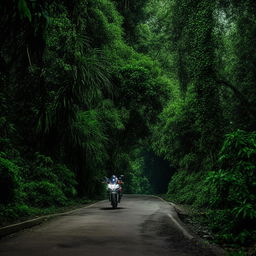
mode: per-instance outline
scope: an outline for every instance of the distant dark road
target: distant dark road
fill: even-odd
[[[131,195],[125,196],[118,209],[112,210],[108,201],[101,201],[87,208],[84,208],[53,219],[38,226],[20,232],[12,236],[3,238],[0,242],[0,256],[111,256],[180,256],[202,255],[209,256],[214,255],[210,249],[204,248],[197,243],[195,239],[189,239],[189,235],[181,227],[174,209],[167,203],[153,196],[142,196]]]

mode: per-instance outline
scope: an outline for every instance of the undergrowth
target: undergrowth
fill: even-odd
[[[92,202],[92,200],[85,198],[79,198],[77,194],[77,184],[74,173],[64,164],[57,164],[49,157],[36,152],[29,160],[22,158],[16,151],[16,155],[12,158],[7,156],[6,152],[0,152],[0,226],[3,226],[21,221],[38,216],[50,214],[63,211],[88,203]]]
[[[214,235],[214,241],[226,247],[237,249],[231,252],[231,255],[246,255],[242,250],[237,250],[240,248],[250,248],[251,251],[248,255],[256,255],[255,243],[256,239],[256,186],[256,132],[249,133],[239,130],[227,135],[222,148],[219,154],[216,170],[208,172],[191,172],[183,170],[176,172],[170,181],[166,198],[177,203],[190,205],[195,209],[197,213],[194,217],[205,225],[207,225]]]

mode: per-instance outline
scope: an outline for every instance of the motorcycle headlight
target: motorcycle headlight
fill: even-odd
[[[119,185],[117,184],[108,184],[108,190],[113,191],[115,191],[119,189]]]

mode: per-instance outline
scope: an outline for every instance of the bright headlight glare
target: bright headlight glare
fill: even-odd
[[[108,184],[108,189],[111,190],[115,190],[119,188],[119,185],[117,184]]]

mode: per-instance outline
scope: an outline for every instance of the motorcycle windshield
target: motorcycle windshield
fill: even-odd
[[[117,184],[117,180],[115,179],[110,179],[109,183],[112,184]]]

